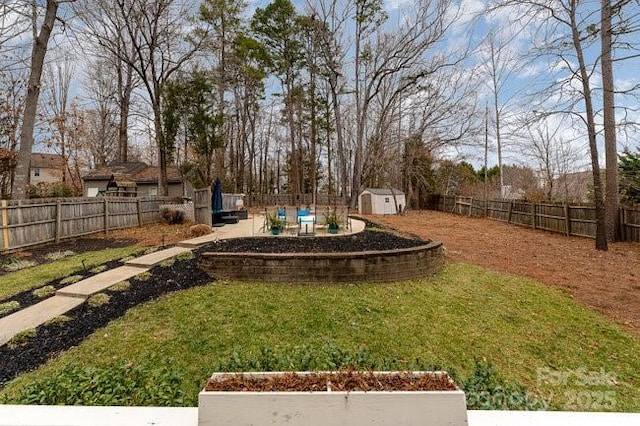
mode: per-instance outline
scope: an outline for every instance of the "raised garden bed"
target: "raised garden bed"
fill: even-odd
[[[285,373],[279,372],[257,373],[216,373],[209,379],[205,388],[199,395],[199,426],[231,424],[250,424],[254,425],[279,424],[314,426],[319,425],[426,425],[447,425],[462,426],[467,424],[465,395],[453,382],[446,372],[374,372],[341,371],[316,373],[308,372]]]

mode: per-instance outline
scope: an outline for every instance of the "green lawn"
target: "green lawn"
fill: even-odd
[[[107,366],[113,364],[144,364],[151,360],[184,374],[180,386],[186,391],[185,404],[196,404],[198,391],[209,374],[231,358],[257,356],[266,349],[280,355],[297,351],[302,347],[319,348],[329,344],[347,351],[365,350],[374,357],[410,362],[418,358],[427,363],[453,368],[462,376],[471,373],[476,359],[492,362],[502,377],[523,384],[530,391],[551,400],[554,408],[599,410],[598,400],[621,411],[640,411],[640,340],[595,312],[577,304],[566,294],[524,278],[495,273],[473,265],[449,263],[438,277],[394,283],[376,284],[312,286],[250,283],[217,283],[171,295],[136,308],[38,371],[24,375],[5,389],[6,395],[13,395],[23,386],[37,380],[46,380],[65,366]],[[615,377],[615,384],[596,386],[585,382],[585,375],[594,378]]]
[[[23,291],[38,287],[49,281],[59,278],[69,276],[78,271],[84,270],[83,261],[87,269],[90,269],[97,265],[113,260],[124,258],[140,251],[140,248],[134,247],[124,247],[88,252],[71,256],[46,264],[34,266],[6,274],[0,277],[0,299],[8,297],[19,293]]]

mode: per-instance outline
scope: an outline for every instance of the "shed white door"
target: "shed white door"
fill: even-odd
[[[372,208],[372,199],[371,194],[362,194],[362,204],[361,208],[362,214],[371,214],[373,213]]]

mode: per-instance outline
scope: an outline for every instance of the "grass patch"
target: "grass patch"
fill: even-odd
[[[58,260],[71,256],[75,254],[74,252],[70,250],[65,250],[67,251],[59,251],[48,253],[44,256],[47,260],[54,261]]]
[[[9,347],[15,347],[19,346],[28,342],[32,339],[36,337],[37,333],[36,329],[31,328],[22,331],[17,334],[10,339],[8,343]]]
[[[171,259],[167,259],[161,262],[160,262],[159,266],[164,268],[165,267],[170,267],[175,263],[175,259],[173,258],[169,258]]]
[[[4,315],[17,310],[20,308],[20,303],[16,301],[10,301],[8,302],[4,302],[0,303],[0,315]]]
[[[296,366],[286,359],[305,358],[294,354],[316,353],[328,345],[350,354],[366,353],[380,365],[393,361],[391,366],[434,365],[457,371],[460,377],[478,377],[467,384],[478,396],[486,395],[487,381],[494,389],[507,389],[504,396],[517,394],[520,383],[535,395],[551,401],[551,409],[640,411],[640,340],[604,317],[576,303],[564,293],[524,278],[495,273],[476,266],[455,263],[447,265],[438,277],[396,283],[313,286],[232,282],[228,284],[217,283],[166,296],[153,302],[137,307],[36,372],[22,375],[5,389],[6,395],[14,397],[23,389],[38,380],[48,380],[70,365],[81,365],[99,368],[128,363],[135,365],[172,359],[171,369],[183,375],[178,388],[185,390],[184,403],[193,406],[206,377],[216,369],[232,368],[234,359],[261,361],[248,366],[265,365],[271,352],[281,362],[278,367]],[[575,394],[586,391],[596,395],[611,391],[615,405],[597,406],[594,398],[574,408]],[[615,383],[585,384],[578,381],[586,374],[615,377]],[[485,360],[493,369],[478,370],[478,360]],[[563,374],[570,380],[553,380],[554,375]]]
[[[32,292],[32,293],[35,297],[42,298],[49,296],[55,292],[55,288],[52,286],[48,285],[37,289]]]
[[[105,265],[98,265],[90,270],[91,273],[97,274],[103,272],[107,269],[107,266]]]
[[[108,261],[118,259],[139,251],[139,248],[133,247],[109,249],[85,253],[68,257],[52,263],[43,265],[35,266],[30,269],[28,274],[21,272],[10,273],[3,276],[0,280],[0,298],[5,298],[19,293],[28,290],[39,287],[43,284],[55,279],[68,276],[84,269],[82,263],[83,259],[87,268],[90,268]]]
[[[24,269],[30,268],[36,266],[37,264],[36,262],[22,259],[11,258],[2,266],[5,271],[12,272],[20,271]]]
[[[110,299],[110,298],[107,294],[103,293],[98,293],[88,298],[87,302],[89,306],[94,307],[98,307],[109,303]]]
[[[136,280],[144,282],[144,281],[148,281],[152,276],[152,274],[151,273],[147,271],[148,272],[143,272],[139,274],[134,277]]]
[[[120,292],[127,291],[131,286],[130,282],[128,281],[122,281],[115,284],[107,289],[116,292]]]
[[[60,284],[67,285],[72,284],[78,282],[83,279],[83,276],[81,275],[72,275],[65,278],[60,281]]]
[[[176,257],[177,260],[189,260],[194,258],[195,256],[192,251],[187,251],[179,254]]]
[[[64,324],[72,320],[71,318],[65,315],[59,315],[45,322],[44,325],[49,326],[56,326]]]

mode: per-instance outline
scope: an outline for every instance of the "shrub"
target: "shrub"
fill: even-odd
[[[163,207],[160,212],[161,218],[166,222],[170,224],[183,224],[186,220],[186,213],[182,210],[167,207]]]
[[[194,225],[189,228],[190,234],[190,236],[194,237],[198,237],[210,234],[211,232],[211,227],[205,224],[196,224],[198,225]]]
[[[517,383],[509,383],[498,375],[491,363],[476,360],[474,370],[469,377],[462,381],[461,386],[465,392],[467,400],[467,408],[478,410],[544,410],[548,408],[548,402],[543,399],[530,394],[526,390],[523,386]]]
[[[54,293],[55,289],[52,285],[48,285],[34,290],[32,293],[35,297],[42,298],[46,297]]]
[[[6,403],[25,404],[111,406],[177,406],[184,405],[184,392],[182,388],[182,375],[165,367],[157,367],[150,363],[141,365],[121,364],[110,365],[103,367],[92,367],[69,365],[57,371],[51,376],[37,381],[23,388],[13,400],[7,399]]]
[[[20,307],[20,303],[16,301],[8,301],[10,302],[6,302],[0,303],[0,315],[8,314],[9,313],[19,309]]]
[[[88,305],[92,307],[99,307],[109,303],[111,297],[104,293],[97,293],[89,298],[87,301]]]
[[[72,284],[77,282],[83,279],[83,276],[81,275],[71,275],[73,276],[69,276],[60,281],[61,284]]]

